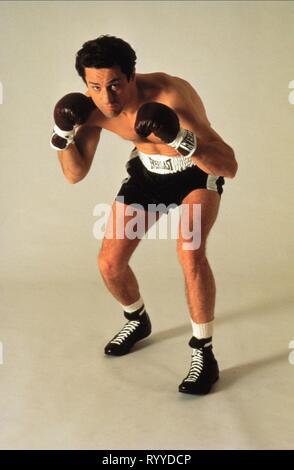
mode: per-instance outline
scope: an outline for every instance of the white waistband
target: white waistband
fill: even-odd
[[[160,174],[167,174],[179,172],[184,170],[195,165],[194,164],[190,156],[166,156],[158,154],[146,154],[140,151],[139,152],[136,148],[131,152],[130,159],[137,157],[139,157],[141,161],[148,171]]]

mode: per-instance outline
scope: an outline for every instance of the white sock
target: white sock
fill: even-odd
[[[206,323],[195,323],[191,318],[191,320],[193,335],[195,337],[198,339],[203,339],[207,338],[212,337],[213,333],[213,326],[214,320],[211,321]]]
[[[122,307],[124,311],[125,312],[130,314],[134,313],[138,313],[139,315],[143,314],[145,310],[143,298],[142,300],[141,295],[140,297],[137,301],[132,304],[126,306],[121,304]]]

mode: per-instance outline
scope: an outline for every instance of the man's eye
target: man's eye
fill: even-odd
[[[111,90],[112,91],[117,91],[119,88],[120,87],[119,84],[114,84],[109,87]],[[100,87],[96,86],[92,86],[92,89],[95,91],[100,91]]]

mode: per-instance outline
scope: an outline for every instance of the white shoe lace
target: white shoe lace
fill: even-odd
[[[121,344],[129,337],[131,333],[133,333],[140,324],[140,321],[134,320],[132,320],[127,323],[113,340],[111,340],[111,343],[120,345]]]
[[[191,364],[189,372],[187,376],[184,380],[184,381],[191,382],[195,382],[198,378],[203,369],[203,350],[201,349],[193,349],[192,356]]]

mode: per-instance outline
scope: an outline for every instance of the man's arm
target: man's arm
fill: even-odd
[[[197,149],[191,158],[197,166],[207,173],[232,178],[236,175],[238,166],[233,149],[229,146],[211,126],[207,118],[205,110],[201,100],[196,92],[188,82],[180,79],[176,79],[179,85],[175,87],[175,91],[171,92],[169,99],[169,104],[179,117],[181,127],[190,130],[196,135],[197,141]]]
[[[200,168],[207,173],[214,175],[219,175],[230,178],[234,178],[237,172],[238,166],[233,149],[221,139],[215,131],[211,128],[202,128],[198,124],[189,129],[192,130],[196,136],[197,140],[197,148],[191,160]]]
[[[51,147],[58,151],[58,157],[64,174],[70,183],[76,183],[85,177],[89,170],[100,138],[101,129],[97,124],[95,116],[96,107],[91,98],[81,93],[69,93],[63,97],[56,103],[53,114],[55,123],[50,143]]]
[[[80,126],[75,134],[74,141],[66,150],[58,151],[58,157],[64,174],[68,181],[73,184],[82,180],[88,173],[92,163],[100,137],[101,132],[101,128],[87,124]]]

